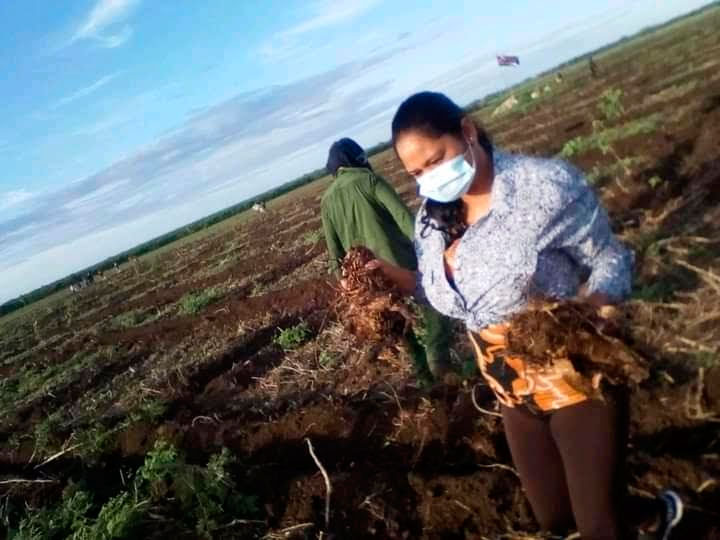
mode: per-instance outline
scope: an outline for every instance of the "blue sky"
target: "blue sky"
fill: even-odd
[[[609,0],[602,2],[508,0],[504,2],[393,0],[240,1],[170,2],[144,0],[27,0],[0,3],[0,60],[4,68],[0,89],[4,122],[0,126],[0,303],[167,231],[322,166],[328,145],[345,134],[367,146],[388,139],[391,114],[404,97],[420,89],[441,90],[463,103],[548,68],[568,58],[705,4],[706,0]],[[500,70],[493,59],[496,53],[519,54],[522,66]]]

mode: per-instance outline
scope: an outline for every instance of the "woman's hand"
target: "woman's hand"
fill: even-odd
[[[378,270],[397,286],[402,292],[408,295],[412,295],[416,287],[417,273],[400,267],[381,259],[374,259],[365,264],[366,270]]]
[[[588,295],[581,292],[580,296],[583,300],[596,308],[596,313],[602,320],[599,330],[605,333],[613,334],[618,328],[620,313],[616,306],[613,304],[613,300],[606,294],[597,292]]]

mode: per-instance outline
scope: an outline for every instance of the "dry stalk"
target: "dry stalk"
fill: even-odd
[[[679,336],[678,339],[679,341],[696,349],[701,352],[706,352],[713,353],[717,352],[717,349],[709,347],[697,341],[681,336]]]
[[[18,478],[5,480],[0,481],[0,485],[21,484],[38,484],[57,483],[59,480],[49,479],[27,479]]]
[[[720,276],[719,276],[708,270],[703,269],[678,258],[675,262],[679,265],[688,269],[694,272],[700,276],[705,282],[714,289],[716,293],[720,294]]]
[[[709,478],[700,484],[696,490],[696,493],[701,493],[708,488],[717,485],[717,481],[715,479]]]
[[[471,391],[471,400],[475,408],[480,412],[487,415],[498,417],[502,418],[502,414],[497,412],[488,410],[481,407],[478,405],[475,395],[475,391],[478,385],[474,385]]]
[[[699,367],[696,382],[692,385],[688,391],[685,402],[686,416],[693,420],[697,420],[713,422],[720,422],[720,418],[718,418],[712,413],[705,411],[702,402],[705,389],[705,371],[704,367]]]
[[[35,470],[36,469],[45,465],[57,459],[67,453],[83,445],[82,443],[78,443],[60,451],[54,454],[39,464],[35,466]]]
[[[504,470],[506,470],[512,473],[518,478],[520,478],[519,474],[514,468],[504,464],[498,463],[494,463],[490,464],[479,464],[478,466],[482,468],[496,468]]]
[[[314,523],[308,522],[298,524],[282,529],[278,531],[269,533],[262,537],[265,540],[283,540],[287,538],[292,533],[304,529],[309,528],[314,526]]]
[[[330,510],[330,503],[332,488],[328,474],[326,470],[315,454],[313,446],[310,438],[306,438],[309,452],[312,458],[318,467],[324,479],[326,488],[325,507],[325,530],[329,530]]]

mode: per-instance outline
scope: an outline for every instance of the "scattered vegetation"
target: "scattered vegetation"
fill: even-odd
[[[604,155],[611,155],[616,161],[603,172],[596,166],[588,177],[591,182],[596,182],[606,174],[613,175],[617,184],[626,193],[627,189],[621,181],[620,176],[629,177],[632,172],[631,165],[643,159],[629,156],[621,157],[615,146],[617,141],[638,135],[652,133],[657,129],[661,116],[658,112],[614,127],[608,127],[609,123],[615,122],[623,117],[625,110],[621,100],[623,93],[621,89],[608,88],[601,95],[596,106],[602,115],[592,121],[592,134],[585,136],[578,136],[566,142],[560,153],[560,157],[567,158],[577,156],[591,150],[597,149]],[[616,171],[623,173],[618,175]]]
[[[111,324],[116,327],[121,328],[129,328],[137,326],[141,324],[145,321],[146,317],[142,311],[138,310],[131,310],[133,311],[126,312],[116,316],[113,318]]]
[[[613,146],[616,141],[637,135],[653,133],[658,127],[660,120],[660,114],[654,114],[638,119],[616,127],[606,128],[604,120],[593,120],[593,132],[586,136],[578,136],[566,142],[559,154],[565,158],[573,157],[594,149],[600,150],[604,155],[611,154],[619,161],[621,160]]]
[[[94,540],[127,539],[142,537],[166,537],[160,531],[168,535],[180,534],[209,539],[221,528],[231,528],[234,523],[229,518],[250,518],[258,511],[255,497],[240,493],[229,469],[235,461],[226,447],[219,453],[211,456],[206,466],[189,464],[182,453],[168,442],[158,440],[134,475],[130,473],[122,477],[127,487],[105,501],[96,500],[92,493],[80,485],[71,483],[65,488],[61,501],[57,506],[34,509],[29,507],[15,530],[10,528],[9,538],[16,540],[38,540],[68,538],[75,540]]]
[[[321,367],[325,369],[329,369],[335,366],[339,360],[338,355],[328,351],[324,350],[319,353],[318,359],[318,363]]]
[[[303,245],[314,245],[318,243],[324,236],[322,229],[318,229],[316,230],[307,232],[303,235],[302,240]]]
[[[288,328],[279,330],[279,331],[273,339],[273,343],[279,346],[286,351],[293,350],[297,348],[311,337],[311,330],[305,321],[301,321],[300,323]]]
[[[187,294],[181,298],[179,302],[180,308],[180,313],[184,315],[189,315],[196,314],[206,307],[214,302],[222,296],[222,291],[217,288],[213,287],[204,290]]]

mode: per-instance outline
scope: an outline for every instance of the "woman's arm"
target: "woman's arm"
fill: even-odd
[[[556,199],[558,203],[557,211],[541,234],[540,244],[555,249],[560,249],[573,259],[577,264],[590,270],[587,282],[583,285],[581,294],[590,302],[598,306],[612,304],[622,300],[630,294],[632,282],[633,256],[632,252],[619,242],[612,231],[608,216],[592,190],[586,183],[580,172],[568,165],[565,172],[570,175],[569,181],[558,185],[567,190]]]
[[[381,259],[375,259],[370,261],[366,264],[366,268],[370,270],[379,270],[405,294],[409,296],[415,293],[417,284],[417,272],[405,269],[390,263]]]

